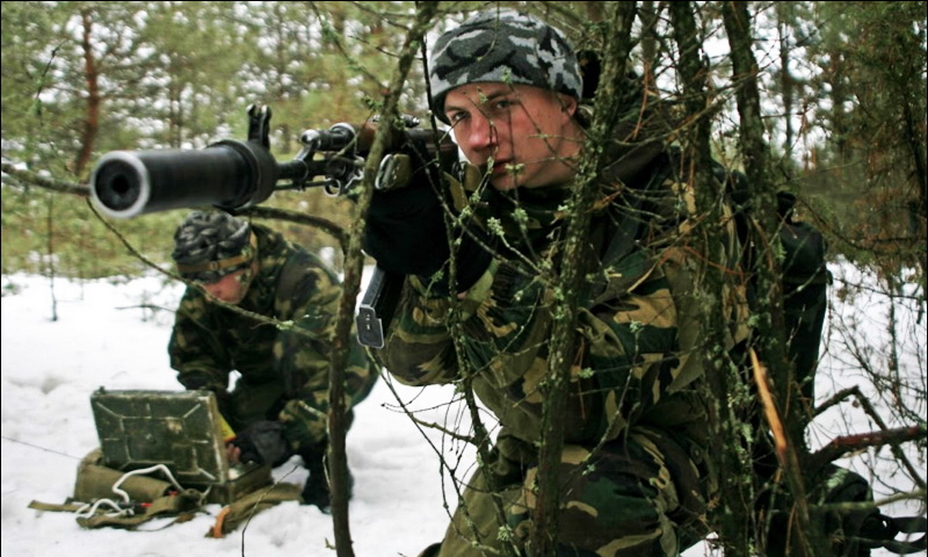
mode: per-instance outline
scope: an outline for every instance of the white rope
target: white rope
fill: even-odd
[[[131,500],[128,493],[119,487],[130,477],[137,475],[147,474],[155,471],[159,471],[163,472],[178,491],[183,491],[184,489],[174,477],[166,465],[162,464],[157,464],[150,467],[127,472],[120,477],[112,486],[112,491],[122,498],[122,506],[111,499],[103,498],[99,499],[91,504],[86,504],[79,508],[76,513],[79,517],[88,516],[92,516],[97,513],[100,506],[106,505],[115,510],[107,514],[107,516],[133,516],[136,512],[132,509]]]

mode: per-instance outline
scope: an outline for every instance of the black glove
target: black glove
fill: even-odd
[[[248,426],[229,442],[241,450],[240,460],[244,462],[254,462],[258,464],[268,463],[273,467],[279,466],[288,460],[293,453],[283,434],[283,426],[280,422],[272,421],[258,421]]]
[[[376,191],[373,195],[368,213],[363,242],[365,251],[387,272],[404,275],[431,275],[440,269],[449,256],[449,250],[442,206],[431,184],[426,180],[417,180],[407,186],[385,191]]]
[[[424,179],[404,187],[391,190],[374,192],[369,210],[364,237],[364,249],[386,272],[403,275],[417,275],[426,279],[442,269],[450,257],[450,252],[442,205],[433,187]],[[437,293],[445,294],[461,292],[471,287],[489,266],[492,253],[483,247],[489,244],[489,236],[479,226],[470,226],[465,232],[455,255],[456,282],[453,286],[446,281],[432,285]]]

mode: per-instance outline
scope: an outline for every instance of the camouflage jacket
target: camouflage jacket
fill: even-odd
[[[592,217],[585,275],[590,282],[579,312],[565,426],[565,442],[589,445],[615,438],[635,425],[658,426],[696,442],[704,442],[708,433],[701,357],[704,349],[719,344],[727,350],[746,335],[746,308],[741,287],[733,286],[720,293],[730,325],[726,338],[704,339],[694,285],[705,269],[704,258],[692,254],[705,252],[687,217],[695,210],[690,183],[677,177],[682,166],[662,148],[643,148],[611,165],[599,182],[600,193]],[[446,383],[472,376],[474,392],[497,417],[507,436],[524,442],[499,448],[514,460],[531,459],[540,436],[543,395],[539,386],[549,372],[549,341],[553,319],[551,309],[558,297],[550,279],[557,267],[564,240],[564,206],[571,186],[504,192],[489,187],[476,195],[465,177],[462,195],[481,224],[503,235],[489,268],[463,299],[435,296],[422,277],[407,277],[384,347],[375,355],[399,381],[412,385]],[[728,225],[724,253],[739,254],[734,228]]]
[[[266,227],[252,224],[258,243],[259,269],[238,308],[292,325],[279,328],[272,323],[262,322],[209,301],[200,288],[188,287],[177,310],[168,349],[172,368],[178,371],[178,381],[189,389],[206,389],[217,393],[221,405],[228,388],[231,371],[241,373],[236,390],[277,382],[281,384],[285,400],[278,419],[285,424],[284,433],[294,450],[316,443],[325,437],[328,405],[329,357],[341,289],[338,277],[314,255]],[[346,404],[348,408],[366,397],[378,375],[363,348],[353,340],[346,377]]]

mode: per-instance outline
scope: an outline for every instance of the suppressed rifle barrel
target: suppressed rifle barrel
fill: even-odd
[[[258,143],[224,140],[199,150],[170,149],[166,150],[114,151],[103,156],[94,169],[90,179],[91,197],[101,211],[111,217],[126,219],[146,213],[210,205],[229,210],[246,208],[262,202],[272,194],[277,180],[282,178],[280,167],[268,150]]]
[[[368,154],[376,129],[373,125],[353,126],[342,123],[325,130],[308,130],[300,137],[304,147],[294,160],[279,164],[263,142],[251,139],[247,141],[223,140],[198,150],[169,149],[109,152],[100,159],[90,177],[91,198],[102,213],[114,218],[127,219],[143,214],[183,208],[192,208],[210,205],[228,211],[242,210],[259,204],[267,199],[278,189],[301,189],[310,185],[323,185],[331,195],[342,195],[360,180],[363,157]],[[429,130],[405,129],[391,137],[389,151],[403,153],[412,157],[410,171],[415,171],[438,156],[444,165],[457,161],[457,148],[446,133]],[[282,180],[292,180],[289,188],[276,186]],[[377,184],[389,183],[388,176],[377,180]],[[318,175],[328,179],[322,182],[311,181]]]

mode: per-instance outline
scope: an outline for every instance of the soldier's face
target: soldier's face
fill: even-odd
[[[528,85],[497,83],[474,83],[460,86],[450,91],[445,98],[445,114],[451,123],[456,142],[471,163],[486,170],[491,184],[498,189],[507,190],[519,187],[534,188],[563,183],[571,179],[574,173],[573,163],[569,159],[578,153],[580,146],[580,130],[572,116],[577,106],[574,98]]]
[[[212,296],[220,300],[230,304],[239,304],[245,296],[249,287],[252,268],[239,270],[226,275],[214,282],[202,284],[203,288]]]

